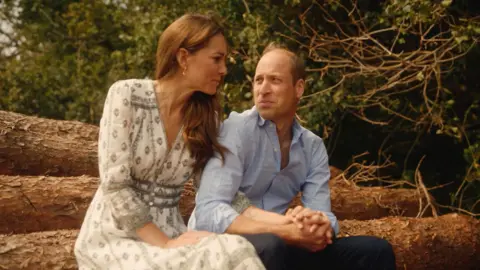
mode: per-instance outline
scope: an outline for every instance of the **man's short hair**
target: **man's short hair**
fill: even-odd
[[[299,79],[301,79],[305,80],[306,74],[305,66],[304,62],[299,56],[289,49],[284,45],[273,42],[272,42],[267,45],[262,54],[262,56],[263,56],[269,52],[276,50],[281,50],[287,53],[291,61],[291,70],[293,82],[294,85]]]

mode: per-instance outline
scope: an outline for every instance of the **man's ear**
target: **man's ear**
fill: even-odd
[[[177,51],[176,55],[176,59],[179,66],[179,67],[182,71],[187,69],[188,67],[188,58],[189,54],[188,50],[184,49],[185,48],[181,48]]]
[[[305,82],[304,79],[298,79],[295,85],[296,96],[298,100],[299,99],[303,96],[305,86]]]

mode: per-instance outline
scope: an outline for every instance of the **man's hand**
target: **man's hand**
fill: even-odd
[[[305,233],[309,233],[313,236],[324,237],[327,244],[332,244],[332,237],[333,233],[330,222],[327,216],[322,212],[318,211],[314,211],[308,208],[305,208],[301,206],[298,206],[293,209],[288,210],[285,215],[291,218],[296,225],[301,230]]]
[[[323,235],[312,234],[307,231],[298,228],[297,224],[290,224],[284,225],[285,231],[285,239],[289,244],[304,248],[310,251],[315,252],[324,249],[328,243]]]

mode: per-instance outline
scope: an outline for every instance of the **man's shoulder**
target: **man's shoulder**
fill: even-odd
[[[300,126],[302,132],[302,136],[301,138],[302,142],[304,145],[305,149],[309,149],[312,153],[317,149],[324,144],[324,143],[323,139],[312,131],[302,126]]]
[[[222,129],[226,131],[235,130],[240,134],[249,133],[247,132],[252,132],[256,125],[258,120],[258,114],[254,108],[251,108],[240,113],[233,111],[229,114],[228,118],[224,120]]]

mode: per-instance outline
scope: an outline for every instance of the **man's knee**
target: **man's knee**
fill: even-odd
[[[255,247],[256,251],[265,267],[268,270],[285,270],[285,264],[284,260],[287,254],[287,246],[285,242],[279,237],[273,234],[263,233],[265,234],[241,235],[244,237]]]
[[[275,254],[284,254],[286,251],[287,246],[284,240],[279,237],[279,236],[272,234],[266,234],[264,235],[265,239],[265,242],[269,244],[265,246],[271,252]]]
[[[371,236],[369,239],[367,246],[370,246],[370,249],[372,252],[379,253],[387,255],[394,255],[393,247],[392,246],[387,240],[376,237]]]
[[[395,269],[395,256],[392,245],[386,240],[377,237],[371,236],[364,236],[362,240],[361,250],[362,250],[366,260],[370,262],[370,266],[377,269]]]
[[[274,234],[264,233],[265,234],[246,235],[242,235],[252,243],[256,250],[258,254],[275,254],[280,255],[286,252],[286,244],[283,239]]]

